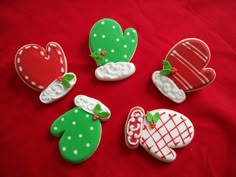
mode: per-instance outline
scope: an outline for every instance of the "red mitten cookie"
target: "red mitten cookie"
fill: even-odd
[[[49,42],[45,49],[39,45],[35,44],[28,44],[20,48],[17,52],[15,58],[15,67],[18,74],[24,83],[31,88],[35,90],[42,91],[40,99],[43,103],[50,103],[60,98],[66,94],[74,85],[76,81],[76,76],[72,73],[67,73],[67,62],[66,57],[63,50],[60,45],[54,42]],[[46,93],[47,99],[45,96]]]
[[[194,128],[190,120],[185,116],[177,112],[171,110],[165,109],[158,109],[145,113],[142,107],[135,107],[130,110],[126,123],[125,130],[125,141],[127,146],[131,149],[135,149],[140,145],[148,152],[154,157],[162,161],[167,162],[171,162],[176,159],[176,153],[172,148],[181,148],[187,145],[192,141],[194,134]]]
[[[176,103],[180,103],[184,101],[186,97],[185,92],[189,92],[201,89],[201,88],[205,87],[214,81],[216,75],[215,71],[211,68],[207,68],[211,56],[209,48],[206,43],[199,39],[193,38],[187,38],[177,43],[168,53],[163,63],[163,70],[159,71],[155,71],[152,76],[152,80],[156,87],[160,90],[162,94],[169,98]]]

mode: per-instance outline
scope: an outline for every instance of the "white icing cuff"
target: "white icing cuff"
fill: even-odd
[[[76,75],[73,73],[65,73],[68,74],[73,74],[74,76],[75,77],[71,80],[69,82],[71,86],[70,88],[65,87],[58,79],[55,79],[46,89],[41,92],[39,98],[42,103],[48,104],[53,102],[61,98],[67,94],[73,87],[75,84],[77,80]]]
[[[129,77],[133,74],[134,74],[135,70],[135,66],[133,63],[127,62],[120,62],[112,63],[114,62],[110,62],[106,64],[97,68],[95,71],[95,75],[98,80],[107,81],[117,81],[122,80]]]
[[[179,103],[183,102],[186,98],[185,92],[181,89],[179,89],[177,85],[169,78],[165,76],[158,74],[160,73],[159,71],[155,71],[152,75],[152,80],[154,84],[159,90],[161,93],[173,101],[177,103]]]
[[[100,104],[101,106],[101,111],[104,112],[109,112],[111,114],[110,110],[105,105],[99,101],[93,98],[83,95],[77,95],[74,99],[74,104],[77,106],[81,108],[85,111],[89,113],[94,114],[94,109],[97,104]],[[109,118],[110,116],[107,118],[105,120]],[[104,119],[100,119],[103,120],[104,120]]]

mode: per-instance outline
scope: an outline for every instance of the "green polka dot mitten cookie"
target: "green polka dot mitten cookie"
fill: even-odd
[[[76,107],[65,113],[55,120],[51,126],[50,130],[51,134],[57,137],[61,136],[59,143],[59,150],[63,158],[70,162],[74,163],[78,163],[83,161],[89,158],[96,150],[100,142],[102,130],[101,123],[100,121],[104,121],[108,120],[111,114],[110,110],[102,103],[95,99],[88,97],[84,95],[77,95],[74,100]]]
[[[116,81],[121,80],[127,78],[132,75],[135,71],[135,65],[129,62],[132,58],[135,52],[137,46],[138,40],[138,34],[134,28],[127,28],[123,33],[121,26],[115,21],[111,19],[105,18],[95,23],[90,32],[89,39],[89,45],[91,53],[91,57],[95,60],[98,67],[95,72],[95,75],[98,80],[109,81]]]

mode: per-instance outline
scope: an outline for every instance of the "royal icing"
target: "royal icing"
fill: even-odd
[[[95,106],[91,107],[91,103],[93,104],[95,99],[82,95],[77,97],[86,98],[87,103],[84,103],[82,108],[80,107],[78,106],[65,113],[56,119],[51,126],[50,130],[51,134],[58,137],[61,136],[59,143],[59,150],[63,158],[70,162],[75,163],[79,163],[89,158],[96,150],[100,142],[102,129],[100,120],[107,120],[110,116],[111,113],[103,110],[104,106],[101,102],[97,101]],[[89,112],[83,109],[85,107],[89,108]],[[105,110],[109,110],[108,108]]]
[[[134,28],[130,28],[126,29],[123,34],[121,26],[115,21],[111,19],[106,18],[99,21],[95,23],[90,32],[89,39],[89,45],[91,53],[91,57],[95,59],[98,67],[103,67],[100,69],[98,68],[95,73],[95,75],[99,80],[110,81],[115,81],[124,79],[132,75],[135,71],[135,66],[126,64],[131,60],[135,52],[137,46],[138,38],[137,32]],[[121,71],[121,74],[116,73]],[[105,65],[110,64],[107,66]]]
[[[76,82],[76,77],[74,73],[67,73],[67,62],[66,57],[63,50],[60,45],[54,42],[49,42],[45,50],[42,46],[35,44],[28,44],[20,48],[17,52],[15,58],[15,68],[19,76],[25,84],[33,89],[41,92],[39,98],[41,102],[46,104],[51,103],[61,98],[67,94],[72,88]]]
[[[42,46],[35,44],[28,44],[20,48],[17,52],[15,58],[15,68],[19,76],[25,84],[33,89],[40,91],[44,90],[47,86],[59,76],[64,75],[67,71],[67,62],[66,57],[63,50],[60,45],[54,42],[49,42],[46,47],[46,49],[45,50]]]
[[[130,148],[137,148],[139,144],[150,154],[154,157],[162,161],[167,162],[171,162],[176,159],[176,153],[172,148],[181,148],[189,144],[192,140],[194,136],[194,128],[190,120],[185,116],[177,112],[171,110],[165,109],[158,109],[150,111],[145,114],[143,109],[139,107],[134,107],[130,112],[127,119],[125,129],[125,135],[126,145]],[[140,119],[134,119],[136,122],[136,124],[139,124],[138,120],[143,120],[142,124],[142,128],[138,135],[136,139],[130,132],[131,126],[135,126],[133,121],[131,125],[129,122],[133,119],[133,114],[138,111],[143,113],[138,115],[140,116]],[[133,138],[131,142],[129,137]]]
[[[182,103],[185,99],[183,92],[189,92],[197,90],[207,86],[213,82],[216,76],[215,71],[211,68],[207,68],[211,56],[209,48],[206,43],[199,39],[193,38],[187,38],[177,43],[168,53],[163,63],[163,69],[159,72],[154,72],[152,78],[153,82],[158,89],[166,96],[176,103]],[[177,95],[180,98],[176,98],[176,94],[173,94],[173,90],[174,92],[178,91]],[[162,87],[166,84],[167,89],[168,91]],[[162,77],[158,75],[164,76]],[[167,82],[170,84],[165,83]]]
[[[61,79],[60,77],[53,81],[46,89],[42,91],[39,97],[41,102],[46,104],[51,103],[63,97],[64,96],[72,89],[76,82],[77,81],[76,76],[74,73],[65,73]]]

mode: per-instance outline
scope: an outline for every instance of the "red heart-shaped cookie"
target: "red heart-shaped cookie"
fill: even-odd
[[[186,92],[197,90],[206,86],[213,82],[216,76],[215,71],[211,68],[206,68],[210,60],[211,55],[209,48],[206,43],[199,39],[193,38],[187,38],[177,43],[167,54],[166,59],[172,66],[175,70],[174,74],[167,75],[171,78],[178,87]]]
[[[15,67],[18,74],[22,80],[25,84],[33,89],[41,91],[45,89],[50,83],[58,77],[61,76],[67,72],[67,62],[66,57],[63,50],[60,45],[54,42],[49,42],[46,47],[46,49],[45,50],[42,46],[35,44],[28,44],[20,48],[17,52],[15,58]]]

